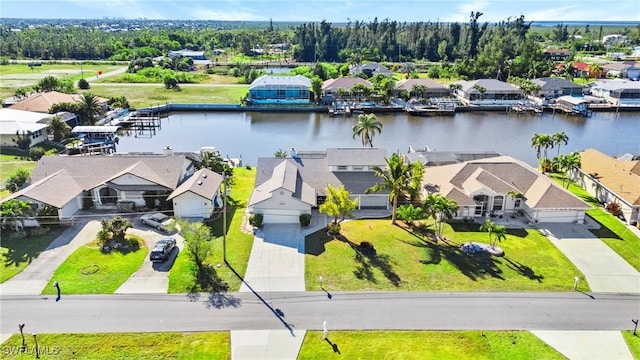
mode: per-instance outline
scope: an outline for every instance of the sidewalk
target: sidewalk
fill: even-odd
[[[530,331],[536,336],[570,359],[593,360],[600,360],[604,359],[615,360],[632,360],[633,357],[622,335],[619,331]]]

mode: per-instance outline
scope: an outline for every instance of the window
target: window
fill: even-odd
[[[363,170],[363,166],[359,165],[356,165],[352,166],[352,169],[355,171],[361,171]]]
[[[501,211],[503,208],[504,197],[502,196],[495,196],[493,200],[493,204],[492,211]]]
[[[336,168],[339,170],[344,171],[348,170],[348,167],[345,165],[340,165]]]
[[[514,208],[520,208],[521,203],[521,199],[515,199],[514,206]]]

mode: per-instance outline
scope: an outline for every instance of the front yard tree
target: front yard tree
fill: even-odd
[[[385,159],[387,166],[383,169],[374,165],[375,176],[381,178],[381,182],[367,189],[365,193],[378,192],[389,190],[389,198],[392,202],[392,224],[396,224],[398,197],[415,194],[420,184],[416,170],[423,167],[413,164],[409,164],[399,155],[394,153],[390,157]]]
[[[55,114],[48,122],[49,129],[53,135],[53,139],[55,142],[59,142],[65,138],[67,134],[71,131],[71,127],[59,116]]]
[[[105,112],[104,111],[100,104],[97,96],[91,93],[86,93],[80,98],[79,107],[80,116],[82,124],[89,125],[93,125],[97,122],[98,116]]]
[[[179,224],[181,233],[185,241],[185,248],[190,258],[195,264],[198,270],[198,274],[201,274],[205,266],[205,261],[212,249],[212,244],[210,241],[212,237],[211,234],[210,229],[201,222],[189,222],[180,220]]]
[[[344,220],[347,217],[351,216],[351,212],[357,207],[357,200],[352,200],[349,193],[342,184],[338,187],[328,185],[326,188],[327,197],[324,203],[320,205],[319,212],[327,215],[333,218],[333,223],[336,224],[340,221]]]
[[[569,139],[568,135],[563,131],[562,131],[554,133],[551,137],[553,138],[552,139],[553,146],[557,146],[558,154],[559,156],[560,154],[560,146],[563,145],[567,145],[569,140]]]
[[[15,199],[11,199],[4,202],[0,205],[0,216],[2,219],[1,224],[3,228],[13,225],[16,231],[20,230],[17,222],[24,214],[30,210],[30,205],[25,201]]]
[[[495,248],[497,242],[501,242],[501,241],[506,239],[506,229],[504,226],[495,224],[492,220],[487,219],[485,223],[479,227],[481,231],[488,232],[489,236],[489,241],[491,248]]]
[[[114,241],[124,241],[126,232],[128,229],[132,227],[132,223],[127,219],[118,215],[110,219],[101,219],[102,229],[103,230],[111,234],[111,239]]]
[[[373,146],[372,142],[376,132],[380,135],[382,128],[382,123],[378,121],[375,114],[360,114],[356,123],[352,128],[353,134],[353,139],[360,135],[362,142],[363,146],[369,145],[370,147],[374,147]]]
[[[442,238],[444,227],[444,222],[453,219],[459,208],[457,202],[454,200],[449,199],[440,194],[429,194],[425,200],[424,204],[425,212],[434,219],[435,226],[436,238]]]
[[[29,176],[29,172],[24,169],[17,169],[16,172],[9,176],[5,182],[5,186],[7,190],[8,190],[12,193],[14,193],[21,189],[21,188],[27,180]]]

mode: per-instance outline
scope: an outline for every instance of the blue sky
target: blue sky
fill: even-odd
[[[493,22],[524,15],[527,20],[592,21],[640,21],[640,0],[535,0],[384,0],[286,0],[111,0],[0,0],[0,17],[21,18],[130,18],[200,20],[235,20],[256,21],[272,19],[276,21],[319,21],[323,19],[332,22],[344,22],[358,20],[368,21],[376,18],[410,22],[419,21],[466,22],[471,11],[480,11],[485,14],[479,20]]]

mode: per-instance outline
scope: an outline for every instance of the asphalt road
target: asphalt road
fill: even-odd
[[[451,330],[467,329],[490,330],[523,329],[534,330],[612,330],[633,329],[631,319],[640,316],[640,295],[598,293],[591,295],[578,292],[558,293],[427,293],[405,292],[342,292],[332,294],[332,300],[323,292],[262,293],[260,298],[253,293],[232,293],[210,299],[209,294],[184,295],[107,295],[65,296],[62,285],[63,297],[58,303],[53,296],[1,296],[0,301],[0,333],[16,333],[18,323],[28,323],[30,331],[42,333],[81,332],[112,332],[181,331],[287,329],[321,329],[323,319],[327,320],[332,329],[356,330],[361,329],[396,329],[403,330],[418,329]],[[284,317],[276,316],[281,311]]]

